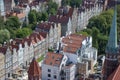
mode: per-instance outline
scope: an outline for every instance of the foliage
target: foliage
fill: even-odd
[[[50,14],[55,15],[57,12],[58,7],[57,3],[56,3],[51,0],[48,2],[48,9],[47,10],[48,14]]]
[[[113,10],[111,9],[107,11],[105,11],[98,16],[95,16],[90,19],[88,24],[87,29],[86,29],[81,32],[87,33],[87,34],[92,36],[93,40],[92,42],[93,46],[94,47],[98,49],[98,53],[100,54],[104,54],[105,52],[106,47],[108,39],[109,34],[112,21],[113,14]]]
[[[82,2],[82,0],[73,0],[75,1],[71,0],[62,0],[62,2],[61,2],[63,6],[70,5],[72,7],[79,7]]]
[[[47,12],[43,12],[42,15],[41,20],[44,21],[48,20],[48,13]]]
[[[3,29],[1,30],[0,31],[0,43],[2,43],[7,42],[10,38],[10,34],[8,30],[7,29]]]
[[[101,33],[105,35],[108,35],[109,34],[109,30],[111,26],[111,21],[112,23],[111,19],[112,21],[113,10],[109,10],[104,12],[101,14],[101,15],[93,17],[89,20],[89,23],[87,27],[90,28],[92,28],[94,26],[100,30],[100,34]],[[104,29],[104,33],[103,31]]]
[[[120,37],[120,5],[118,5],[117,8],[117,20],[118,32],[118,40]]]
[[[5,28],[4,21],[2,17],[0,15],[0,29],[1,29]]]
[[[93,42],[92,40],[93,47],[97,48],[98,50],[98,45],[99,47],[98,42],[98,36],[100,33],[100,31],[95,27],[93,27],[92,30],[92,34]]]
[[[23,29],[18,29],[16,32],[16,37],[19,38],[23,38],[30,35],[32,32],[33,31],[28,28],[21,28]]]
[[[11,28],[14,30],[18,30],[16,29],[20,28],[21,23],[20,22],[18,18],[19,17],[14,16],[10,16],[12,17],[9,17],[5,23],[5,25],[8,29]]]
[[[37,59],[37,62],[40,62],[44,59],[44,55],[41,55],[41,57]]]
[[[79,31],[81,32],[77,32],[77,34],[82,34],[86,36],[90,36],[89,35],[88,33],[84,31]]]
[[[37,22],[36,12],[37,11],[33,10],[29,12],[28,17],[29,23],[32,24]]]
[[[48,20],[48,13],[46,12],[41,12],[43,13],[39,12],[35,11],[36,10],[31,10],[28,15],[29,23],[30,24],[36,24],[37,22],[44,21]]]

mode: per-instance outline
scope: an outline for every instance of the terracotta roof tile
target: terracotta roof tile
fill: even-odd
[[[23,13],[13,13],[12,16],[16,16],[20,19],[25,18],[25,14]]]
[[[44,61],[44,64],[48,65],[55,66],[59,67],[63,58],[63,55],[61,54],[50,52],[48,52]]]
[[[80,47],[81,49],[82,43],[82,41],[87,37],[82,35],[76,34],[72,34],[68,36],[66,36],[66,37],[62,39],[63,45],[64,43],[63,51],[66,52],[72,53],[76,53],[76,52]]]
[[[40,76],[41,72],[38,62],[34,59],[36,58],[33,58],[32,63],[31,61],[30,66],[28,70],[28,75],[36,76]]]
[[[120,63],[116,70],[112,73],[111,74],[108,78],[107,80],[120,80]]]

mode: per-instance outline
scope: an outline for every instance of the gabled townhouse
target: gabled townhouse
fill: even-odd
[[[61,47],[63,51],[63,54],[67,55],[70,61],[76,64],[77,63],[80,58],[81,60],[81,56],[83,52],[87,47],[91,47],[92,45],[92,39],[93,38],[82,35],[76,34],[73,34],[69,35],[65,37],[63,37],[61,43]]]
[[[48,53],[48,47],[49,49],[48,44],[48,39],[49,41],[48,37],[49,39],[48,34],[49,33],[43,32],[39,32],[39,36],[40,35],[44,38],[41,43],[42,44],[42,48],[40,53],[46,54],[47,51]]]
[[[66,56],[62,54],[49,52],[46,54],[46,56],[42,64],[42,68],[41,66],[42,70],[42,80],[62,80],[60,75],[61,73],[62,67],[64,67],[65,66],[68,59],[67,56]]]
[[[49,21],[52,22],[57,23],[61,23],[61,36],[65,36],[70,34],[76,32],[77,26],[76,28],[77,24],[77,8],[74,8],[74,9],[68,6],[63,6],[65,7],[60,7],[58,10],[58,11],[56,15],[52,15],[49,17]]]
[[[62,6],[64,7],[60,7],[58,10],[57,15],[69,17],[71,20],[71,33],[75,33],[77,25],[77,13],[78,9],[76,8],[72,8],[69,6]]]
[[[35,33],[32,33],[29,37],[29,38],[31,41],[33,45],[34,53],[34,54],[36,58],[36,59],[40,57],[41,55],[40,51],[41,47],[41,39],[39,34],[34,32]]]
[[[34,56],[34,50],[32,42],[31,43],[30,39],[26,38],[24,38],[24,44],[25,42],[24,47],[24,56],[26,56],[22,58],[24,58],[24,66],[30,65],[29,64],[32,60]]]
[[[57,41],[58,43],[61,35],[61,25],[59,24],[54,23],[50,22],[42,22],[36,26],[36,31],[39,32],[44,32],[48,34],[48,47],[51,48],[55,47],[56,44],[57,46]]]
[[[103,1],[101,0],[96,1],[98,0],[90,0],[92,1],[88,0],[84,0],[82,3],[82,4],[78,10],[78,20],[77,25],[78,23],[77,27],[77,31],[79,31],[86,28],[87,24],[88,24],[88,20],[92,17],[98,15],[102,12],[103,8]]]
[[[14,41],[11,41],[11,45],[14,45],[17,51],[18,57],[18,64],[17,64],[21,69],[23,66],[23,56],[24,52],[23,54],[24,48],[22,47],[22,43],[20,43],[16,40],[12,40]]]
[[[12,52],[11,47],[7,46],[3,46],[5,49],[6,47],[5,60],[5,69],[6,79],[12,76],[12,69],[13,71],[12,67],[13,69],[12,56]]]
[[[16,71],[19,66],[18,63],[18,46],[14,45],[10,45],[10,46],[12,49],[12,62],[13,66],[12,64],[13,68],[13,74],[16,74]]]
[[[5,80],[5,56],[6,48],[0,47],[0,78],[1,80]]]

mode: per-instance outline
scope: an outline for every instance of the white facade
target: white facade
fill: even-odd
[[[6,78],[10,77],[10,76],[12,72],[12,53],[9,47],[8,46],[5,56],[5,70]]]
[[[80,60],[81,59],[81,55],[84,53],[85,49],[89,48],[89,47],[92,47],[92,37],[88,37],[87,38],[83,40],[81,44],[83,45],[77,49],[75,53],[65,52],[63,51],[63,54],[66,55],[68,57],[69,61],[73,62],[75,64],[78,62],[78,60]],[[65,46],[66,44],[62,43],[62,47]],[[80,59],[79,59],[80,58]]]
[[[70,17],[67,24],[67,28],[66,35],[70,35],[72,32],[72,25]]]
[[[96,49],[92,47],[85,49],[84,54],[83,52],[82,58],[86,58],[91,59],[93,60],[93,64],[94,66],[97,62],[97,49]]]
[[[23,50],[25,49],[22,48],[22,44],[19,44],[18,55],[18,62],[20,67],[24,66],[23,65]]]
[[[78,56],[77,53],[71,53],[63,52],[63,54],[67,56],[69,61],[75,64],[79,61],[77,61]]]
[[[60,75],[62,75],[62,79],[60,80],[64,79],[65,80],[74,80],[75,79],[76,69],[76,65],[74,64],[69,64],[69,65],[64,67],[62,70],[63,70],[63,74]]]
[[[15,48],[13,48],[13,56],[12,54],[13,58],[12,56],[13,60],[12,59],[13,62],[13,72],[15,72],[15,71],[18,67],[18,56],[17,49]]]
[[[63,68],[66,64],[67,59],[68,61],[67,56],[63,55],[65,56],[63,57],[61,62],[60,65],[61,66],[54,66],[43,64],[42,65],[42,80],[61,80],[60,74],[61,72],[62,66]],[[57,53],[56,52],[56,54],[57,54]]]
[[[103,10],[103,6],[100,4],[96,4],[95,6],[90,8],[91,9],[83,8],[81,6],[81,9],[78,14],[78,20],[77,27],[77,31],[79,31],[85,29],[86,29],[86,27],[88,24],[89,20],[91,17],[99,15],[102,11]]]

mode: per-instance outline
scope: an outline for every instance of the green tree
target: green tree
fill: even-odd
[[[36,23],[37,21],[36,11],[35,10],[31,10],[28,15],[28,19],[30,24]]]
[[[9,17],[5,23],[5,25],[8,29],[9,31],[9,27],[10,28],[14,30],[19,29],[21,24],[18,18],[19,17],[14,16],[10,16],[12,17]]]
[[[48,11],[47,9],[48,14],[50,14],[55,15],[57,12],[58,7],[57,3],[56,3],[51,0],[48,2]]]
[[[62,0],[62,2],[61,2],[63,6],[70,5],[68,6],[75,7],[80,7],[80,6],[82,2],[82,0],[73,0],[75,1],[71,0]]]
[[[45,21],[48,20],[48,13],[47,12],[43,12],[42,15],[41,20]]]
[[[32,32],[32,30],[28,28],[21,28],[23,29],[18,29],[16,32],[16,37],[19,38],[23,38],[30,35]]]
[[[8,42],[8,41],[10,38],[10,34],[8,30],[7,29],[3,29],[1,30],[0,31],[0,43]]]
[[[93,27],[92,30],[92,34],[93,42],[92,40],[93,47],[97,48],[98,50],[98,37],[100,33],[100,31],[95,27]]]
[[[120,5],[118,5],[117,8],[117,20],[118,32],[118,40],[120,37]]]
[[[82,2],[82,0],[76,0],[72,1],[72,0],[70,2],[70,6],[75,7],[80,7],[80,5]]]
[[[4,21],[2,17],[0,15],[0,29],[1,29],[5,28]]]
[[[98,44],[99,42],[98,49],[99,54],[101,54],[105,53],[106,46],[108,41],[108,36],[100,34],[99,33],[98,40]]]

